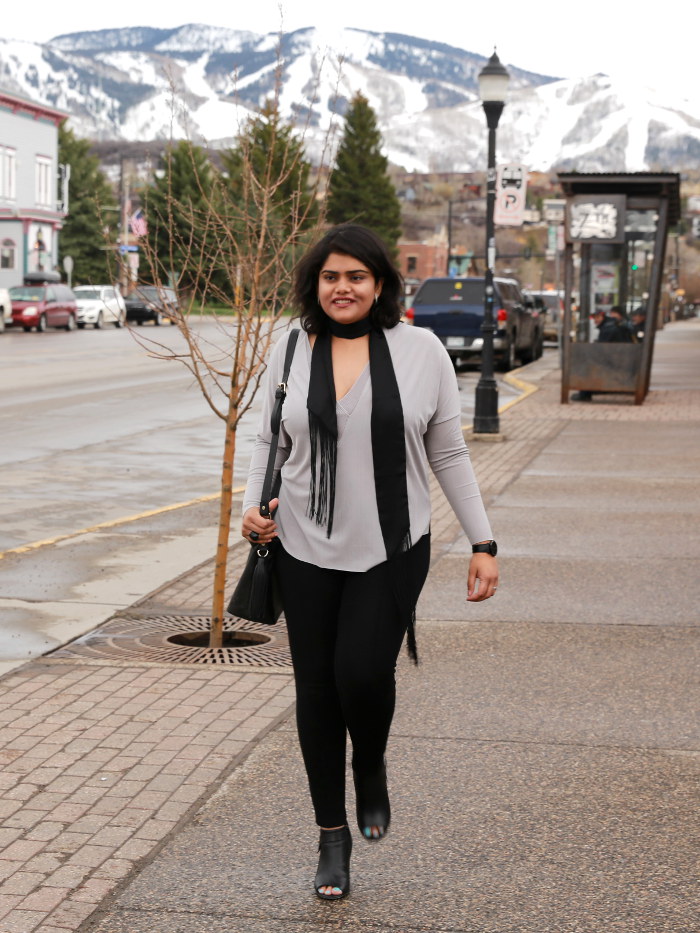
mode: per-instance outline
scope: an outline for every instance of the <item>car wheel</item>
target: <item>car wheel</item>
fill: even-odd
[[[102,312],[99,312],[96,320],[94,323],[94,329],[101,329],[103,326],[103,316]]]
[[[41,314],[37,326],[37,332],[41,333],[46,332],[47,328],[47,320],[45,314]]]
[[[154,325],[159,327],[162,323],[162,314],[160,311],[156,311],[154,317]]]
[[[501,372],[508,372],[514,368],[516,363],[515,350],[515,345],[513,339],[509,338],[505,349],[497,362],[497,370]]]
[[[85,328],[85,323],[83,322],[78,322],[77,324],[77,328],[82,330],[83,329]]]
[[[70,314],[67,322],[65,326],[65,330],[69,332],[77,329],[77,323],[74,315]]]
[[[23,330],[25,333],[29,333],[31,330],[32,329],[31,326],[23,326]]]

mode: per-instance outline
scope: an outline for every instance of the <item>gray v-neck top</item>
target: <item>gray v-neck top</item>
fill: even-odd
[[[281,469],[282,482],[276,519],[278,534],[286,550],[295,558],[329,569],[364,571],[386,560],[376,501],[370,427],[372,392],[369,363],[337,406],[338,437],[334,517],[331,537],[327,538],[327,528],[307,516],[310,479],[310,445],[307,403],[312,349],[307,334],[301,330],[292,363],[282,415],[276,469]],[[461,409],[458,388],[451,360],[437,337],[427,330],[402,323],[385,331],[403,407],[406,447],[406,474],[409,504],[411,538],[414,543],[430,530],[428,466],[432,469],[471,543],[493,538],[461,429]],[[265,378],[262,419],[250,466],[242,512],[259,505],[271,439],[270,418],[276,385],[281,381],[288,333],[274,346]]]

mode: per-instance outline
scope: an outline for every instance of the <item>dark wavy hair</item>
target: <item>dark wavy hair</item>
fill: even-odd
[[[358,260],[371,271],[376,281],[382,280],[381,294],[369,314],[374,327],[390,329],[400,322],[401,314],[401,301],[403,294],[403,280],[383,240],[371,230],[359,224],[346,223],[333,227],[304,255],[295,268],[293,293],[301,326],[307,333],[316,334],[324,331],[326,316],[318,302],[318,283],[321,270],[331,252],[350,256]]]

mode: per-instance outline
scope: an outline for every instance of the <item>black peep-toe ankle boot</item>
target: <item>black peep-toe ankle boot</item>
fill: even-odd
[[[356,796],[356,809],[358,825],[363,838],[369,841],[377,841],[385,836],[389,828],[391,817],[390,803],[387,786],[386,761],[384,760],[380,768],[372,772],[358,772],[353,767],[353,774]],[[372,827],[376,827],[378,832],[377,836],[372,835]]]
[[[350,888],[350,880],[349,867],[352,848],[352,839],[348,825],[338,829],[320,831],[318,869],[314,882],[314,891],[319,898],[327,900],[338,900],[348,895]],[[319,889],[327,886],[340,889],[340,893],[336,894],[322,893]]]

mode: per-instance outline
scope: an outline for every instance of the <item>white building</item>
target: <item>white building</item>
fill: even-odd
[[[58,259],[58,232],[61,228],[64,214],[58,201],[58,127],[69,115],[52,108],[0,91],[0,287],[8,288],[22,283],[25,273],[55,270]]]

